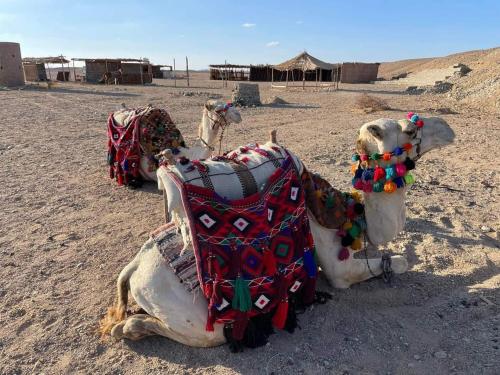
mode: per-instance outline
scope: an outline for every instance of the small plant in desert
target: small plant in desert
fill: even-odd
[[[365,113],[370,113],[374,112],[387,110],[391,109],[387,102],[383,99],[366,94],[361,94],[356,98],[355,105],[355,109],[356,109]]]

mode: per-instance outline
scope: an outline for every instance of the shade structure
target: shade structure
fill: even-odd
[[[274,69],[282,71],[291,70],[295,69],[304,71],[311,70],[321,69],[326,70],[330,70],[336,68],[338,64],[332,64],[324,62],[310,55],[306,52],[303,52],[295,57],[280,64],[272,66]]]

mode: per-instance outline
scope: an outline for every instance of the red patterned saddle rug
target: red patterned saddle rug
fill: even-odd
[[[289,297],[300,299],[305,303],[311,303],[314,297],[317,269],[314,259],[314,246],[305,205],[305,193],[291,157],[289,155],[270,177],[265,188],[261,191],[239,200],[227,200],[208,188],[182,182],[176,177],[182,193],[184,207],[188,215],[199,283],[209,303],[207,330],[212,331],[214,322],[232,324],[232,335],[237,341],[242,338],[249,318],[261,314],[273,314],[272,322],[276,328],[284,328],[288,314]]]
[[[124,185],[132,184],[149,173],[156,171],[158,163],[154,156],[168,147],[177,153],[179,145],[185,147],[182,136],[166,110],[148,106],[136,109],[124,109],[110,114],[108,120],[108,163],[110,167],[110,177],[115,179],[119,185]],[[141,166],[141,158],[146,160]]]

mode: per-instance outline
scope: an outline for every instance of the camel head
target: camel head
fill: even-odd
[[[205,105],[204,110],[212,114],[216,115],[216,117],[220,119],[220,123],[224,122],[228,124],[233,123],[239,123],[242,121],[240,112],[230,103],[223,103],[225,102],[209,99]],[[219,123],[215,125],[220,125]]]
[[[372,244],[383,244],[395,238],[399,232],[403,230],[406,218],[405,203],[405,196],[406,186],[414,181],[411,171],[415,166],[415,162],[424,154],[432,150],[451,144],[455,136],[454,132],[444,120],[436,117],[420,118],[413,114],[409,114],[409,119],[405,120],[380,119],[364,124],[360,129],[356,147],[357,154],[353,155],[353,160],[357,161],[358,169],[354,171],[353,187],[364,192],[365,212],[368,238]]]
[[[358,153],[364,153],[369,155],[375,153],[383,154],[384,152],[391,151],[408,143],[413,145],[412,149],[408,152],[411,159],[415,160],[427,152],[450,144],[453,142],[455,135],[453,131],[443,119],[437,117],[421,118],[424,125],[420,128],[413,122],[406,120],[379,119],[365,124],[360,129],[356,147]]]
[[[216,141],[217,135],[220,130],[224,131],[227,126],[232,123],[240,123],[242,119],[239,111],[230,103],[209,99],[206,103],[203,110],[203,118],[199,128],[199,137],[204,143],[210,147],[213,147]]]

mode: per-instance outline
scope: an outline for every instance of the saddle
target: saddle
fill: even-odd
[[[110,114],[108,120],[108,163],[110,167],[110,178],[115,178],[119,185],[133,185],[139,183],[141,174],[141,158],[145,158],[147,162],[147,172],[154,172],[159,167],[155,155],[167,148],[175,150],[180,146],[185,147],[184,139],[166,110],[149,106],[135,109],[124,109]]]
[[[261,315],[270,316],[274,326],[280,329],[285,328],[293,309],[292,300],[306,304],[313,303],[317,271],[314,255],[315,251],[305,205],[305,192],[292,156],[286,155],[261,189],[239,199],[229,199],[210,188],[185,181],[175,174],[170,173],[181,190],[183,205],[188,217],[199,287],[208,302],[206,329],[212,332],[214,323],[222,323],[229,327],[233,339],[241,341],[250,318]]]

